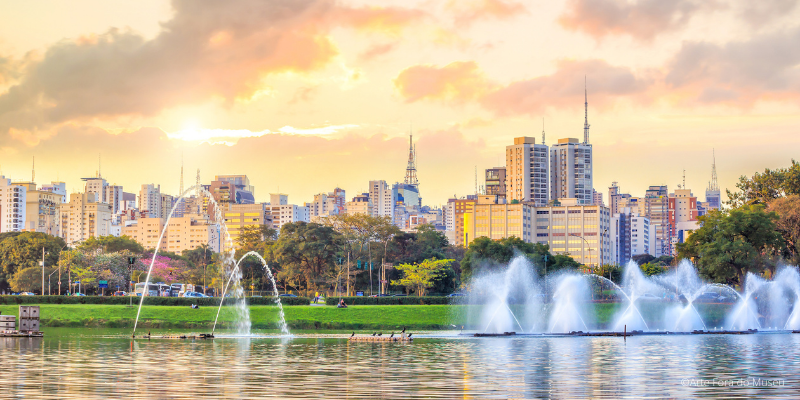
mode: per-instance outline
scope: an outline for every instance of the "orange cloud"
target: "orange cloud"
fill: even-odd
[[[557,63],[557,70],[554,74],[515,82],[504,86],[495,83],[486,78],[475,62],[455,62],[440,68],[428,65],[411,67],[401,72],[395,80],[395,86],[407,102],[413,102],[421,100],[441,100],[457,104],[472,101],[477,102],[497,115],[532,114],[540,115],[545,108],[573,107],[582,103],[584,88],[583,76],[587,74],[594,105],[608,104],[620,97],[643,94],[650,83],[643,78],[635,76],[629,68],[612,66],[601,60],[576,61],[572,60],[563,60]]]
[[[454,21],[457,26],[468,26],[480,20],[493,19],[506,19],[527,13],[527,9],[523,4],[514,1],[494,0],[477,0],[469,2],[451,0],[446,4],[446,9],[454,14]]]
[[[408,103],[424,99],[453,101],[458,103],[477,99],[481,97],[490,89],[491,85],[474,61],[467,62],[454,62],[440,68],[428,65],[413,66],[402,71],[394,81],[395,86]]]
[[[397,47],[398,43],[393,43],[377,44],[370,47],[365,51],[359,55],[359,59],[363,61],[369,61],[388,53],[392,51]]]
[[[366,31],[380,32],[397,35],[408,26],[425,18],[429,15],[423,11],[415,9],[392,7],[371,7],[353,8],[341,7],[333,14],[332,18],[347,26]]]

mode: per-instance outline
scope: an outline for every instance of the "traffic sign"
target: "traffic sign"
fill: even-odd
[[[104,280],[102,280],[98,282],[99,284],[99,288],[108,288],[108,282]]]

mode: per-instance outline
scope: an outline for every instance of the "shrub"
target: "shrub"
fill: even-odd
[[[389,297],[370,297],[358,296],[356,297],[341,297],[348,306],[351,305],[428,305],[435,304],[446,305],[452,303],[453,298],[442,296],[429,296],[421,297],[411,296]],[[330,296],[326,298],[326,305],[337,305],[339,301],[340,297],[333,297]]]
[[[0,296],[0,304],[5,305],[28,304],[96,304],[119,305],[126,305],[130,303],[138,304],[140,297],[84,296],[18,296]],[[148,296],[145,300],[145,305],[177,306],[187,306],[194,304],[205,306],[219,305],[220,298],[189,298]],[[281,297],[281,301],[282,305],[310,305],[310,299],[306,297]],[[275,305],[273,297],[248,297],[246,302],[250,305]],[[231,299],[226,297],[225,305],[229,303]]]

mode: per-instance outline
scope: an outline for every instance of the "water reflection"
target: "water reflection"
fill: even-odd
[[[795,374],[800,368],[800,335],[772,334],[717,336],[640,336],[626,339],[604,337],[522,338],[420,338],[413,343],[348,343],[345,337],[321,337],[218,339],[212,341],[170,340],[138,340],[77,330],[55,330],[44,338],[0,338],[1,386],[4,398],[99,398],[103,397],[158,398],[213,397],[232,398],[406,398],[640,398],[644,397],[709,398],[795,397],[800,384]],[[697,387],[681,385],[684,379],[724,380],[742,378],[785,379],[785,387]]]

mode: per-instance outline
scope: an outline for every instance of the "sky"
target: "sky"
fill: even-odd
[[[475,170],[482,186],[484,169],[504,164],[504,149],[518,136],[533,136],[539,144],[544,128],[548,145],[566,137],[583,138],[585,79],[594,156],[594,187],[605,194],[613,181],[633,196],[643,195],[648,185],[668,185],[672,191],[683,182],[702,200],[711,175],[713,153],[721,187],[733,189],[738,177],[768,168],[783,168],[800,155],[800,6],[797,0],[596,0],[532,1],[517,0],[371,1],[274,0],[200,1],[43,0],[0,3],[0,170],[7,178],[29,180],[34,156],[37,183],[64,180],[69,191],[82,191],[81,178],[98,174],[134,193],[145,183],[161,184],[162,192],[178,193],[182,163],[187,188],[199,173],[204,183],[221,174],[248,174],[258,201],[268,201],[270,192],[288,193],[290,204],[311,201],[314,194],[345,188],[348,198],[368,189],[368,180],[402,181],[408,157],[408,134],[413,131],[422,202],[433,206],[475,192]]]

